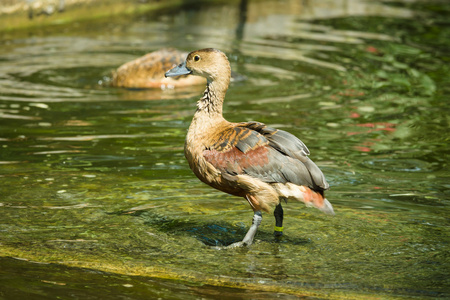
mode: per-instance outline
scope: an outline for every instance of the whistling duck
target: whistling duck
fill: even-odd
[[[333,207],[324,196],[324,191],[330,187],[323,174],[313,161],[308,158],[309,151],[305,144],[293,135],[285,131],[272,128],[257,122],[232,123],[225,120],[222,114],[223,101],[230,82],[231,71],[230,64],[225,54],[218,50],[210,48],[190,52],[183,63],[168,71],[164,76],[169,77],[192,74],[205,77],[207,81],[206,91],[197,103],[197,108],[187,134],[185,145],[185,155],[191,169],[201,181],[221,191],[237,196],[244,197],[250,204],[254,212],[252,225],[242,241],[232,244],[228,247],[251,245],[262,218],[262,211],[270,212],[274,207],[275,224],[275,235],[282,235],[283,210],[281,204],[281,200],[295,199],[317,208],[327,214],[334,214]]]
[[[112,75],[112,86],[128,88],[134,88],[138,89],[147,88],[166,88],[181,87],[201,84],[205,84],[206,80],[204,78],[196,76],[181,76],[175,79],[171,78],[165,78],[164,74],[166,70],[180,64],[188,54],[171,48],[167,48],[152,52],[134,60],[126,63],[119,67]]]

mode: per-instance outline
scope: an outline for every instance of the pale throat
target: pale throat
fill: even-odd
[[[206,113],[212,117],[217,117],[217,115],[222,115],[222,111],[223,103],[228,86],[229,80],[216,80],[212,81],[208,80],[206,89],[203,95],[197,103],[197,110],[196,114],[199,113]]]

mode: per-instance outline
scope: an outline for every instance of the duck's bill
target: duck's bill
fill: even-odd
[[[173,77],[178,76],[191,74],[193,72],[187,68],[185,62],[181,64],[170,70],[165,73],[165,77]]]

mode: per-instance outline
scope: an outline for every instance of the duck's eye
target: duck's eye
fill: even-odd
[[[200,60],[200,57],[197,55],[194,56],[194,61],[196,61],[196,62]]]

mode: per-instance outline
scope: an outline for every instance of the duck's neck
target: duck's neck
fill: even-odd
[[[207,116],[210,118],[223,118],[222,115],[223,103],[228,86],[229,82],[229,78],[224,78],[221,80],[208,80],[207,86],[205,91],[202,97],[197,103],[197,108],[196,115],[200,115]]]
[[[205,148],[209,147],[211,143],[210,139],[212,134],[221,128],[225,128],[230,123],[225,120],[222,114],[223,101],[228,87],[229,79],[225,78],[222,82],[213,80],[212,82],[208,80],[207,87],[203,95],[197,103],[197,108],[190,126],[186,139],[185,149],[187,157],[194,155],[191,153],[201,153]]]

